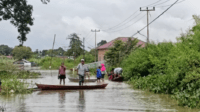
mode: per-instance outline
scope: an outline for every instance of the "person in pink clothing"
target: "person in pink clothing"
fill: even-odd
[[[65,76],[66,66],[65,68],[64,63],[62,63],[59,69],[59,73],[60,85],[63,79],[63,84],[65,85],[66,74]]]
[[[103,83],[104,81],[104,77],[106,73],[107,75],[106,69],[104,64],[101,64],[101,71],[102,77],[101,78]]]

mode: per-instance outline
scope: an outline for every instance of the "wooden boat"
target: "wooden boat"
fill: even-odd
[[[98,80],[96,79],[84,79],[84,82],[96,82]],[[79,82],[79,79],[73,78],[68,78],[70,81],[75,82]]]
[[[38,89],[45,90],[72,90],[87,89],[104,89],[108,84],[107,83],[103,84],[95,85],[86,85],[80,86],[76,85],[78,86],[74,85],[53,85],[41,84],[37,84],[36,82],[36,84],[38,88]]]
[[[123,77],[118,77],[113,79],[110,81],[118,82],[122,82],[123,81]]]

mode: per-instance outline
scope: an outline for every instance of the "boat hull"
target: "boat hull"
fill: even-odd
[[[122,82],[123,81],[123,77],[118,77],[120,78],[116,78],[110,81],[118,82]]]
[[[98,80],[96,79],[84,79],[84,82],[96,82]],[[75,82],[79,82],[79,79],[72,78],[68,78],[70,81]]]
[[[52,85],[40,84],[36,84],[38,88],[38,89],[45,90],[73,90],[88,89],[103,89],[108,85],[106,82],[105,84],[95,85],[85,85],[81,86],[71,85]]]

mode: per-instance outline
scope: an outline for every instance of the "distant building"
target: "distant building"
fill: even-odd
[[[100,46],[97,48],[98,52],[98,61],[104,61],[105,57],[103,56],[105,56],[105,52],[109,50],[108,49],[114,45],[114,41],[117,40],[122,40],[123,42],[127,42],[130,37],[119,37],[115,39],[101,46]],[[145,42],[144,42],[140,40],[139,39],[138,45],[142,45],[140,46],[143,47],[145,46]]]

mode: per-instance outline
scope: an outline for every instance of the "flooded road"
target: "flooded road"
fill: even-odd
[[[139,90],[135,90],[125,83],[121,83],[105,81],[109,83],[105,89],[87,90],[75,90],[67,91],[63,90],[59,91],[36,91],[30,94],[22,95],[0,96],[0,105],[6,108],[6,112],[196,112],[200,111],[200,110],[192,110],[185,108],[177,106],[176,101],[172,100],[166,95],[160,95],[147,92]],[[35,79],[29,79],[26,81],[34,83],[53,84],[59,84],[59,80],[57,79],[57,75],[58,71],[52,71],[52,73],[48,70],[44,71],[43,69],[41,78]],[[79,85],[76,83],[70,82],[66,77],[66,84],[75,85]],[[67,77],[70,77],[70,73],[68,73]]]

